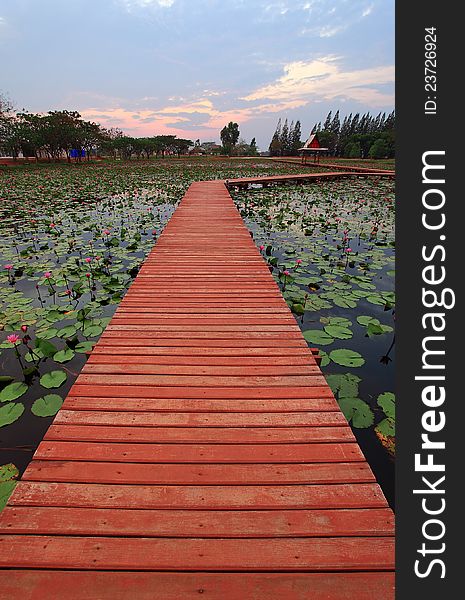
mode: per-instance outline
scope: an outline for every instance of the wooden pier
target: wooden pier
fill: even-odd
[[[222,181],[192,184],[105,330],[0,517],[0,598],[28,600],[180,600],[203,597],[213,600],[387,600],[394,597],[393,514],[295,321]]]
[[[250,177],[236,178],[227,180],[227,187],[246,189],[252,185],[260,185],[264,187],[274,184],[301,184],[318,183],[331,180],[345,178],[365,178],[369,177],[386,178],[392,179],[395,178],[395,173],[390,171],[372,171],[366,169],[362,171],[351,171],[340,170],[332,172],[305,173]]]

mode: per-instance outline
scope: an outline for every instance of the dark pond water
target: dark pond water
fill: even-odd
[[[246,192],[235,192],[234,198],[259,248],[270,263],[270,267],[290,307],[294,310],[297,322],[305,335],[324,334],[325,339],[309,340],[309,347],[319,347],[324,354],[322,369],[348,418],[355,405],[355,416],[351,421],[352,429],[390,504],[394,507],[394,478],[395,418],[389,402],[388,416],[378,402],[379,397],[388,392],[393,399],[395,362],[394,325],[394,241],[393,182],[377,182],[375,186],[368,180],[347,180],[315,186],[254,188]],[[332,359],[334,350],[342,349],[358,353],[360,366],[342,365]],[[337,389],[335,375],[358,378],[355,388],[347,394]],[[372,324],[369,336],[366,322],[371,319]],[[331,329],[331,321],[343,329]],[[327,325],[334,336],[328,336],[325,331]],[[346,398],[355,395],[357,400]]]

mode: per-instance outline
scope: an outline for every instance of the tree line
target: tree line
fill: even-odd
[[[0,150],[6,155],[17,157],[21,154],[25,157],[34,157],[38,159],[59,160],[65,156],[69,162],[74,155],[80,161],[84,155],[89,159],[94,154],[108,154],[127,159],[134,157],[141,158],[148,158],[154,155],[163,157],[166,153],[179,155],[187,153],[193,142],[173,135],[161,135],[139,138],[128,136],[116,128],[106,129],[97,123],[84,120],[77,111],[57,110],[42,114],[24,112],[14,112],[8,100],[0,95]]]
[[[358,113],[345,116],[341,123],[339,110],[333,115],[332,111],[329,112],[323,124],[319,123],[314,126],[311,133],[316,133],[321,147],[328,148],[328,155],[352,158],[389,158],[394,157],[395,149],[395,112],[383,113],[373,116],[368,112],[362,115]],[[280,118],[269,146],[269,152],[271,156],[297,156],[299,148],[304,144],[300,139],[300,122],[292,123],[288,126],[287,118],[283,125]]]

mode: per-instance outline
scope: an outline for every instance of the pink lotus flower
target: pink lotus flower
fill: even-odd
[[[91,273],[87,273],[84,275],[88,278],[92,277],[91,276]]]
[[[345,251],[347,252],[345,253],[351,253],[352,251],[352,249],[351,248],[347,248]]]
[[[21,331],[25,333],[27,332],[28,326],[26,325],[22,325],[21,327]]]
[[[46,272],[45,271],[44,276],[46,279],[50,279],[52,277],[52,273],[50,272]]]
[[[92,259],[93,258],[88,257],[86,259],[85,257],[85,262],[88,263],[90,263]]]
[[[11,264],[6,264],[4,268],[9,271],[12,269],[13,269],[13,265]]]
[[[296,261],[296,265],[300,265],[302,263],[302,259],[297,259]]]
[[[289,276],[290,274],[291,273],[287,270],[286,270],[282,273],[286,276]]]
[[[103,234],[108,236],[110,234],[110,230],[106,229],[104,230],[103,230],[102,234],[103,232]]]
[[[55,228],[56,226],[56,224],[52,223],[50,225],[51,228]]]
[[[157,235],[157,231],[155,230],[153,230],[152,233],[152,235],[155,235],[153,236]]]
[[[21,339],[19,335],[15,334],[11,334],[7,336],[7,341],[13,344],[15,344]]]
[[[259,249],[261,250],[259,251],[263,251],[265,248],[265,246],[264,245],[260,245]]]

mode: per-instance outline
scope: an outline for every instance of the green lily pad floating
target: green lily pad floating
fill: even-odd
[[[46,340],[52,339],[57,336],[58,330],[54,328],[48,328],[48,329],[37,331],[37,334],[41,339]]]
[[[58,411],[61,407],[63,403],[63,399],[59,395],[55,394],[49,394],[37,399],[33,404],[31,408],[31,412],[35,415],[39,417],[45,417],[54,416]]]
[[[8,463],[0,466],[0,512],[2,511],[6,504],[16,485],[19,472],[16,466],[12,463]]]
[[[384,392],[378,396],[377,400],[377,404],[382,408],[386,416],[390,418],[395,418],[395,394],[391,392]]]
[[[320,349],[319,350],[319,355],[321,358],[320,368],[321,367],[325,367],[330,364],[330,360],[328,354],[324,351]]]
[[[8,425],[14,422],[20,418],[24,411],[24,405],[21,403],[10,402],[0,407],[0,427]]]
[[[43,357],[47,357],[49,358],[53,357],[57,350],[56,346],[52,343],[47,340],[37,337],[35,343],[35,348],[41,352]]]
[[[357,352],[353,350],[345,349],[338,349],[330,352],[329,356],[331,360],[337,364],[344,366],[351,367],[360,367],[365,363],[365,359]]]
[[[371,322],[374,318],[370,316],[366,315],[359,315],[356,319],[359,324],[364,326],[368,326],[369,322]]]
[[[57,353],[53,355],[53,360],[56,362],[60,363],[64,363],[69,361],[75,356],[75,352],[69,348],[66,348],[66,349],[58,351]]]
[[[57,336],[61,338],[69,338],[75,335],[78,330],[78,326],[76,325],[69,325],[57,331]]]
[[[380,295],[371,295],[366,297],[366,300],[371,303],[376,305],[383,306],[386,304],[386,300]]]
[[[87,337],[95,337],[99,336],[103,332],[103,328],[101,326],[97,325],[92,325],[83,329],[83,335]]]
[[[327,333],[323,330],[308,330],[303,332],[303,336],[308,342],[323,346],[332,344],[334,342],[334,338]]]
[[[13,400],[15,400],[25,394],[29,387],[23,382],[13,382],[6,386],[0,393],[0,402],[10,402]]]
[[[357,300],[352,297],[337,296],[333,298],[333,300],[334,304],[342,308],[355,308],[357,305]]]
[[[373,284],[366,282],[357,282],[357,284],[361,289],[366,290],[375,290],[376,288],[377,287]]]
[[[374,421],[374,416],[373,412],[368,404],[359,398],[351,398],[345,397],[338,400],[340,407],[346,418],[356,428],[367,428],[373,425]]]
[[[40,378],[40,384],[44,387],[49,389],[52,388],[57,388],[61,386],[67,379],[67,375],[64,371],[56,370],[45,374]]]
[[[384,436],[395,437],[395,420],[391,418],[385,418],[376,425],[375,430],[376,432]]]
[[[4,375],[2,376],[0,376],[0,387],[3,387],[10,383],[14,381],[14,378],[10,376]]]
[[[305,309],[303,305],[299,303],[293,303],[291,307],[292,312],[297,315],[302,315],[305,313]]]
[[[331,388],[334,394],[341,398],[346,397],[353,398],[358,396],[358,387],[361,380],[357,375],[347,373],[345,374],[331,374],[326,376],[327,383]]]
[[[80,342],[76,345],[74,349],[76,353],[86,353],[92,351],[93,347],[95,344],[95,342],[83,341],[85,342]]]
[[[335,338],[340,339],[350,339],[353,335],[352,331],[345,327],[338,325],[327,325],[324,329],[326,333]]]

